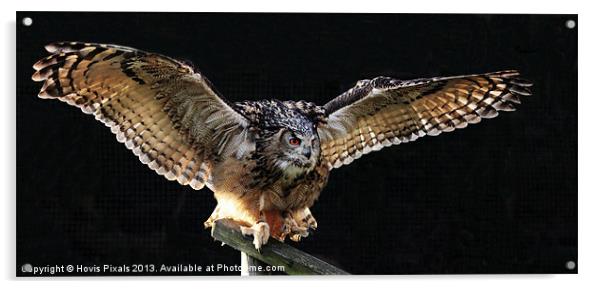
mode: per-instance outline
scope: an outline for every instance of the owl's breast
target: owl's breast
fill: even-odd
[[[253,159],[250,154],[240,158],[228,158],[213,164],[211,175],[206,185],[214,192],[216,199],[226,198],[244,199],[251,202],[261,203],[262,209],[277,209],[282,210],[306,207],[310,207],[317,199],[321,191],[326,184],[329,172],[328,168],[325,164],[319,163],[312,170],[293,179],[281,171],[275,171],[259,166],[257,161]]]
[[[267,203],[273,207],[267,209],[277,209],[281,210],[290,209],[294,209],[306,207],[311,207],[318,198],[321,192],[327,183],[329,172],[327,165],[319,164],[310,171],[298,178],[291,180],[286,178],[282,178],[267,192],[263,194]]]

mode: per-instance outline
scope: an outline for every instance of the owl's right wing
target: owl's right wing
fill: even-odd
[[[51,55],[39,61],[33,66],[36,71],[31,79],[45,82],[39,94],[40,98],[58,99],[79,108],[87,114],[92,114],[110,128],[116,135],[118,141],[122,142],[139,157],[140,161],[170,180],[176,180],[183,185],[189,185],[195,189],[202,189],[211,172],[207,160],[237,147],[245,138],[249,121],[213,89],[209,81],[188,65],[165,56],[121,46],[72,42],[50,44],[45,47]]]

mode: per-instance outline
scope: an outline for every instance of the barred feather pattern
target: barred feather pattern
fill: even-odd
[[[213,90],[210,83],[190,66],[170,58],[122,46],[73,42],[47,44],[46,49],[51,55],[39,61],[33,66],[36,71],[31,78],[36,81],[43,81],[44,85],[39,93],[40,98],[57,99],[79,108],[85,113],[90,114],[110,128],[120,142],[124,143],[144,164],[169,180],[176,180],[183,185],[188,185],[197,190],[203,188],[211,172],[210,157],[222,152],[229,147],[236,147],[235,142],[240,142],[246,132],[247,121]],[[215,148],[222,148],[217,153]]]
[[[322,157],[329,163],[331,169],[345,165],[366,154],[393,145],[413,141],[426,135],[435,136],[443,132],[448,132],[465,127],[469,124],[478,123],[484,118],[492,118],[497,116],[499,111],[513,111],[516,104],[520,104],[520,96],[530,95],[531,82],[520,78],[517,71],[510,70],[484,74],[409,80],[401,80],[385,77],[380,77],[370,80],[361,80],[352,88],[325,105],[326,124],[318,127],[321,144]]]

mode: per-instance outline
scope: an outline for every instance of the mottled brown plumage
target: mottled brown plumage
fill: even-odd
[[[39,97],[60,100],[77,107],[106,124],[117,137],[147,165],[161,175],[198,190],[206,186],[214,192],[218,205],[205,224],[208,228],[218,218],[231,218],[240,222],[243,233],[253,235],[255,247],[259,248],[271,236],[283,241],[287,236],[296,241],[308,235],[308,229],[317,228],[317,223],[309,210],[326,184],[330,170],[351,162],[364,154],[395,144],[411,141],[426,135],[434,135],[496,116],[498,111],[514,110],[513,104],[520,103],[519,96],[530,94],[528,81],[519,79],[517,71],[506,71],[486,74],[404,81],[383,77],[359,81],[356,86],[323,106],[303,101],[262,100],[231,103],[219,94],[205,77],[188,65],[168,57],[122,46],[73,42],[60,42],[46,46],[51,55],[34,64],[33,81],[44,81]]]

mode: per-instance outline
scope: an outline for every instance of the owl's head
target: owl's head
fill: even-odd
[[[281,171],[283,175],[289,178],[294,178],[307,172],[313,170],[319,159],[320,155],[320,142],[316,128],[316,121],[309,115],[300,110],[296,107],[291,106],[286,103],[274,101],[261,103],[262,116],[258,124],[262,131],[258,140],[257,147],[257,152],[261,158],[267,161],[267,165],[274,169]]]
[[[306,170],[313,169],[318,160],[320,153],[320,148],[319,139],[315,130],[300,130],[288,127],[283,127],[277,135],[280,154],[278,162],[278,166],[283,170],[291,170],[291,172],[299,170]]]

